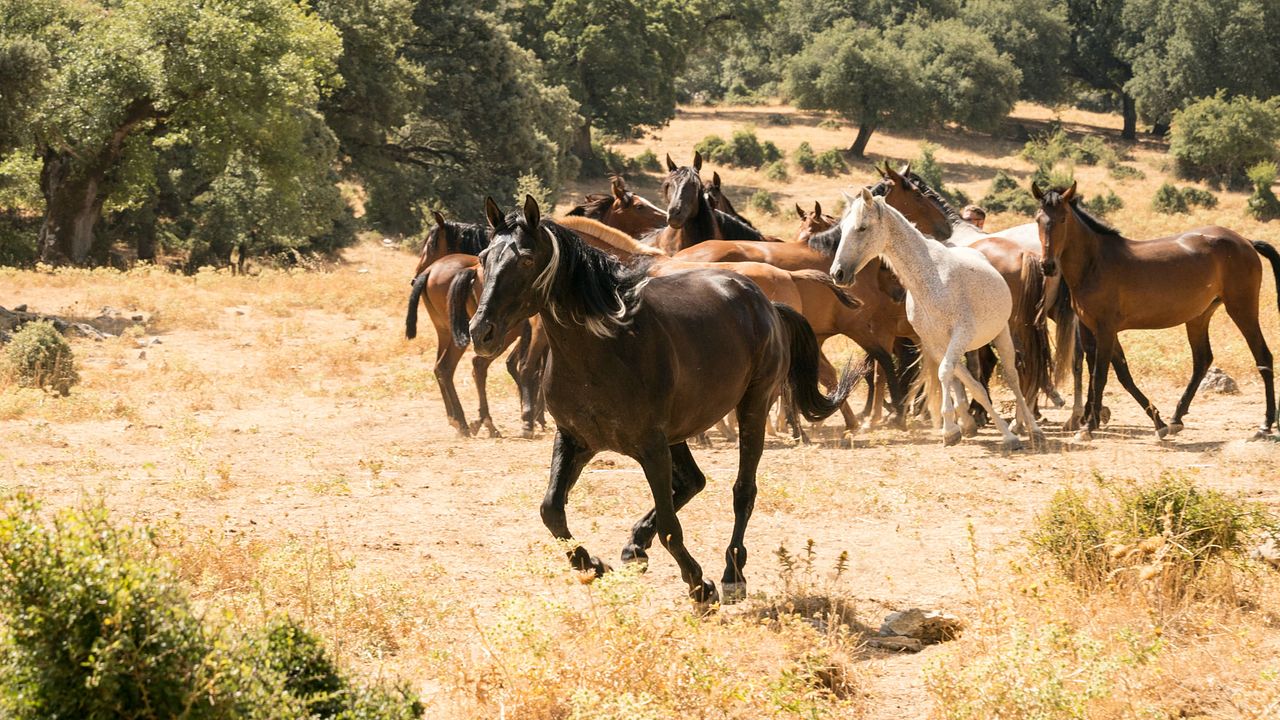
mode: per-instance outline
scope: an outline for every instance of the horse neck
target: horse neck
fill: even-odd
[[[1090,274],[1097,272],[1101,265],[1099,258],[1103,251],[1104,239],[1082,221],[1069,211],[1070,218],[1062,231],[1064,238],[1059,256],[1060,271],[1068,287],[1080,287]]]
[[[936,245],[940,250],[942,246],[924,236],[909,223],[904,220],[898,222],[898,226],[892,237],[887,241],[881,255],[887,259],[892,269],[905,289],[918,297],[927,283],[926,278],[931,275],[931,269],[937,264],[931,252],[931,245]]]

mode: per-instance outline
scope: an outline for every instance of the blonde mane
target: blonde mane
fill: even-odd
[[[578,216],[567,216],[554,220],[560,225],[590,239],[630,256],[662,256],[666,255],[660,249],[640,242],[625,233],[592,219]]]

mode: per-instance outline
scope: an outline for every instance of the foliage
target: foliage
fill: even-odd
[[[753,210],[768,215],[776,215],[779,211],[771,193],[762,189],[755,192],[748,200],[748,207]]]
[[[526,195],[532,196],[541,208],[552,208],[555,203],[555,198],[551,191],[541,181],[535,173],[525,173],[517,179],[515,193],[513,197],[513,207],[523,207]]]
[[[632,159],[632,163],[633,167],[641,171],[648,172],[661,172],[662,168],[661,162],[654,151],[650,148],[647,148]]]
[[[814,163],[814,171],[819,174],[830,177],[835,177],[849,172],[849,168],[842,153],[838,150],[833,148],[823,152],[816,157]]]
[[[156,554],[154,536],[144,530],[114,525],[101,504],[80,510],[61,510],[46,524],[35,501],[19,495],[6,500],[0,522],[0,585],[9,590],[0,595],[0,705],[11,718],[73,717],[155,719],[181,717],[197,719],[274,718],[281,720],[391,718],[399,720],[421,717],[423,708],[416,698],[400,690],[355,687],[339,673],[315,637],[293,623],[277,621],[257,634],[213,633],[199,622],[169,565]]]
[[[1058,490],[1046,511],[1039,518],[1030,542],[1066,578],[1088,590],[1120,586],[1144,587],[1162,598],[1178,599],[1211,589],[1201,582],[1221,577],[1217,572],[1226,564],[1245,560],[1253,539],[1276,528],[1276,519],[1240,497],[1197,487],[1184,477],[1168,473],[1151,483],[1110,482],[1099,478],[1100,490],[1090,493],[1072,489]]]
[[[1185,109],[1174,113],[1169,152],[1182,176],[1229,184],[1239,182],[1248,167],[1276,157],[1276,143],[1280,138],[1280,98],[1263,101],[1246,97],[1227,98],[1223,92],[1188,105]]]
[[[946,187],[943,181],[943,169],[934,156],[938,146],[925,142],[920,145],[919,155],[912,161],[911,168],[918,175],[932,188],[938,191],[950,204],[960,206],[967,205],[969,201],[966,195],[958,189]]]
[[[1082,207],[1092,214],[1100,217],[1104,217],[1115,211],[1122,209],[1124,204],[1121,198],[1112,190],[1109,187],[1105,194],[1098,194],[1090,197],[1082,202]]]
[[[785,160],[778,160],[769,164],[765,169],[765,176],[768,180],[776,182],[787,182],[789,179],[788,169]]]
[[[1011,176],[1003,171],[999,171],[993,179],[988,193],[979,201],[980,205],[989,212],[1011,212],[1031,216],[1037,211],[1038,205],[1027,188],[1020,186],[1019,182]]]
[[[1247,176],[1254,189],[1247,202],[1246,212],[1257,220],[1267,221],[1280,217],[1280,201],[1272,191],[1272,187],[1280,171],[1275,161],[1263,161],[1249,168]]]
[[[1067,92],[1067,84],[1060,68],[1070,46],[1070,29],[1067,23],[1065,5],[1061,3],[1048,3],[1037,0],[968,0],[960,6],[959,17],[979,34],[988,36],[998,51],[1009,56],[1021,73],[1019,98],[1051,104],[1061,100]]]
[[[1068,159],[1076,163],[1089,166],[1101,164],[1111,167],[1117,163],[1117,155],[1100,136],[1088,135],[1075,142],[1058,126],[1052,131],[1028,141],[1021,152],[1023,158],[1039,166],[1051,166],[1060,160]]]
[[[1218,200],[1211,192],[1192,187],[1179,188],[1172,184],[1166,182],[1158,189],[1153,201],[1153,210],[1165,214],[1187,213],[1191,207],[1199,206],[1206,208],[1216,207]]]
[[[715,163],[737,167],[759,168],[766,164],[782,160],[783,154],[772,141],[760,142],[753,127],[735,131],[728,142],[716,135],[707,136],[697,144],[696,149],[708,160]]]
[[[1114,179],[1121,181],[1136,179],[1138,180],[1145,179],[1146,175],[1141,169],[1117,162],[1109,167],[1109,175]]]
[[[1031,176],[1032,182],[1042,188],[1050,188],[1065,189],[1075,182],[1074,171],[1074,165],[1069,162],[1047,166],[1043,165],[1038,166]]]
[[[812,173],[816,171],[816,156],[809,142],[804,140],[799,145],[793,156],[796,166],[804,173]]]
[[[6,372],[19,386],[52,390],[64,396],[68,395],[71,387],[80,381],[71,347],[51,323],[44,321],[28,322],[15,332],[5,348]]]

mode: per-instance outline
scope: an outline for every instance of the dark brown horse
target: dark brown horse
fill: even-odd
[[[744,240],[763,241],[764,237],[759,231],[734,217],[712,207],[699,173],[704,159],[696,150],[692,166],[677,167],[668,154],[666,158],[668,173],[662,185],[662,196],[667,205],[667,226],[644,239],[672,256],[681,250],[709,240],[739,239]]]
[[[540,510],[544,523],[557,539],[573,543],[565,512],[568,496],[588,461],[603,449],[618,452],[638,460],[648,481],[655,507],[634,526],[623,560],[644,561],[655,533],[676,561],[693,600],[713,603],[718,592],[686,548],[677,512],[704,487],[706,480],[689,451],[687,441],[735,409],[740,423],[740,462],[733,492],[735,521],[722,578],[726,602],[744,595],[745,531],[755,501],[757,467],[763,450],[766,415],[775,389],[786,381],[801,411],[811,418],[824,418],[835,412],[852,383],[848,372],[834,396],[825,397],[817,387],[817,344],[807,324],[795,310],[771,303],[754,283],[734,273],[699,269],[651,278],[643,261],[628,267],[583,242],[575,233],[541,216],[536,202],[529,196],[522,211],[504,217],[490,198],[485,207],[495,237],[484,257],[485,285],[469,331],[477,353],[497,354],[509,329],[536,313],[542,318],[552,348],[544,382],[547,405],[557,425],[548,489]],[[578,544],[567,555],[579,571],[606,572],[607,565]]]
[[[406,338],[416,338],[419,301],[425,306],[436,333],[436,356],[434,374],[443,399],[449,423],[464,437],[470,436],[484,426],[493,437],[500,435],[491,417],[487,400],[487,373],[493,358],[476,356],[472,363],[473,376],[479,398],[478,419],[469,425],[454,383],[454,373],[464,351],[452,343],[448,309],[448,290],[459,275],[478,266],[477,255],[488,245],[489,233],[485,226],[447,221],[437,212],[432,214],[436,224],[429,232],[416,267],[406,317]],[[525,325],[514,329],[503,348],[519,341],[507,362],[507,367],[520,392],[522,411],[522,436],[533,436],[535,419],[541,415],[539,387],[541,358],[530,350],[535,341],[532,326]]]
[[[714,172],[710,183],[705,184],[705,193],[712,208],[723,213],[749,230],[761,234],[759,239],[772,242],[781,242],[783,239],[772,236],[766,236],[759,232],[751,221],[737,211],[724,191],[721,179],[718,172]],[[728,224],[721,228],[725,233],[733,237],[744,237],[744,239],[756,239],[752,237],[745,237],[746,231],[734,224]]]
[[[611,179],[611,194],[591,194],[586,197],[586,201],[570,209],[566,216],[575,216],[586,217],[622,231],[633,237],[641,237],[667,225],[667,217],[666,213],[646,199],[628,190],[624,180],[615,174]]]
[[[1081,439],[1088,439],[1099,424],[1098,413],[1110,368],[1114,368],[1118,379],[1152,419],[1159,438],[1179,431],[1196,391],[1213,358],[1209,337],[1210,320],[1221,305],[1245,337],[1265,386],[1265,420],[1255,437],[1269,436],[1276,419],[1272,358],[1259,325],[1259,302],[1262,268],[1259,254],[1268,259],[1280,284],[1280,254],[1268,243],[1247,240],[1231,230],[1217,226],[1200,227],[1175,235],[1143,242],[1130,241],[1077,206],[1075,183],[1067,191],[1043,191],[1033,184],[1032,192],[1041,205],[1037,215],[1047,275],[1061,274],[1078,319],[1093,337],[1086,347],[1092,371]],[[1193,374],[1168,426],[1132,379],[1117,335],[1124,330],[1167,328],[1185,324],[1193,358]]]

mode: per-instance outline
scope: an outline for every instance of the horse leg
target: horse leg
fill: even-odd
[[[1078,338],[1082,328],[1078,327],[1073,331],[1077,333],[1077,339],[1071,359],[1071,364],[1073,380],[1073,401],[1071,415],[1064,425],[1064,429],[1069,431],[1078,430],[1081,426],[1086,414],[1087,406],[1083,399],[1084,382],[1083,381],[1085,352],[1084,343]],[[1078,319],[1073,321],[1078,323]]]
[[[1013,434],[1005,420],[995,411],[986,388],[971,374],[967,366],[961,365],[956,368],[956,375],[960,383],[968,387],[977,402],[986,409],[991,420],[1003,437],[1003,447],[1007,450],[1019,450],[1023,447],[1021,441]]]
[[[673,503],[677,512],[705,487],[707,479],[694,460],[686,442],[671,446],[673,487]],[[647,550],[651,545],[656,532],[655,520],[656,516],[656,509],[651,509],[632,527],[632,537],[630,543],[623,548],[621,556],[623,561],[627,563],[638,562],[647,564]]]
[[[953,340],[938,365],[937,377],[940,384],[941,400],[941,407],[940,414],[944,435],[944,445],[949,446],[958,443],[962,436],[962,432],[955,419],[957,398],[953,397],[953,379],[959,368],[963,363],[964,356],[957,343]]]
[[[985,411],[977,400],[976,395],[974,400],[969,399],[964,384],[960,379],[958,369],[951,382],[951,391],[956,399],[955,409],[956,421],[960,427],[963,437],[974,437],[978,434],[979,426],[973,415],[972,408],[976,406]],[[967,365],[962,365],[968,371],[972,374]]]
[[[874,411],[874,406],[877,384],[880,379],[880,371],[877,364],[870,364],[860,378],[861,381],[865,381],[867,385],[867,396],[862,410],[858,417],[866,421],[871,424]]]
[[[1273,357],[1267,345],[1258,322],[1258,301],[1255,297],[1248,302],[1236,302],[1233,297],[1226,307],[1228,314],[1243,334],[1252,354],[1264,385],[1266,410],[1264,426],[1252,438],[1259,439],[1270,436],[1272,426],[1277,423],[1277,411],[1274,386]]]
[[[1112,358],[1112,365],[1121,384],[1147,413],[1149,417],[1154,423],[1157,437],[1163,439],[1169,432],[1168,426],[1164,423],[1157,409],[1137,387],[1129,371],[1123,349],[1117,339],[1114,346],[1114,352]]]
[[[565,509],[569,493],[579,478],[585,466],[596,453],[558,429],[554,442],[549,484],[540,508],[541,519],[556,539],[566,543],[573,543],[573,537],[568,527]],[[610,570],[609,566],[597,557],[593,556],[581,545],[575,545],[566,553],[574,568],[581,572],[593,572],[597,577]]]
[[[740,421],[739,464],[737,476],[733,488],[734,526],[730,542],[726,552],[726,565],[722,579],[725,604],[737,602],[746,598],[746,582],[742,570],[748,560],[744,540],[746,527],[754,508],[757,491],[757,471],[764,447],[764,437],[763,426],[767,415],[769,393],[763,387],[753,387],[740,399],[737,409]]]
[[[990,379],[995,367],[996,361],[990,346],[985,346],[979,350],[966,355],[966,363],[972,374],[973,366],[977,368],[977,376],[983,388],[989,388]],[[976,395],[969,405],[969,412],[978,427],[986,426],[988,420],[986,409],[977,401]]]
[[[491,438],[501,437],[500,433],[494,424],[490,415],[487,399],[487,372],[493,358],[485,358],[477,355],[472,358],[473,377],[479,398],[478,419],[470,425],[470,429],[473,434],[477,433],[480,427],[486,427]]]
[[[701,567],[691,555],[684,544],[683,531],[677,516],[673,492],[673,478],[672,451],[661,434],[656,433],[650,442],[636,454],[649,483],[654,503],[655,523],[659,539],[679,566],[682,578],[689,588],[689,596],[697,603],[712,603],[717,601],[718,596],[714,583],[704,579]]]
[[[1115,343],[1115,333],[1108,331],[1091,332],[1081,326],[1081,339],[1084,346],[1090,374],[1083,427],[1077,432],[1076,439],[1082,441],[1092,440],[1092,431],[1099,428],[1103,393],[1111,366],[1111,361]]]
[[[843,448],[851,447],[850,437],[857,432],[860,423],[854,415],[847,400],[841,404],[839,411],[845,424],[845,430],[838,445]],[[836,371],[824,353],[818,352],[818,374],[819,382],[829,391],[835,388],[838,382],[838,377]]]
[[[462,437],[469,437],[471,433],[465,418],[465,412],[458,397],[453,380],[455,369],[464,351],[455,345],[450,336],[437,337],[437,356],[433,372],[442,396],[449,422]]]
[[[1216,304],[1206,312],[1186,325],[1187,338],[1192,351],[1193,369],[1190,381],[1176,408],[1175,413],[1168,427],[1170,436],[1184,429],[1183,418],[1187,413],[1200,383],[1212,362],[1213,358],[1209,335],[1210,320],[1216,308]]]
[[[1016,351],[1010,334],[1006,328],[995,340],[995,348],[999,357],[1002,379],[1006,385],[1014,394],[1018,422],[1015,426],[1019,425],[1026,430],[1034,445],[1044,442],[1044,435],[1038,426],[1035,418],[1035,414],[1022,392],[1022,388],[1020,384],[1021,377],[1016,368],[1016,364],[1012,359]]]

